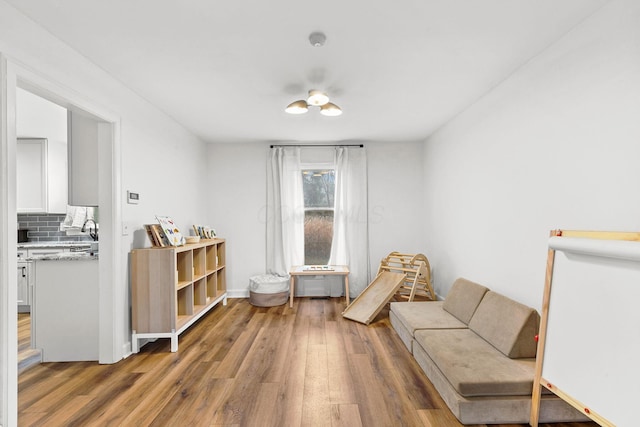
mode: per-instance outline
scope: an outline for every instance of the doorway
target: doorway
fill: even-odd
[[[101,208],[101,240],[98,287],[99,319],[99,363],[114,363],[122,359],[125,353],[124,332],[127,319],[123,307],[126,303],[126,286],[116,286],[122,276],[121,243],[117,231],[121,226],[121,205],[119,144],[120,126],[118,116],[94,103],[88,101],[81,95],[9,60],[0,54],[0,147],[0,160],[2,172],[0,176],[0,226],[4,237],[0,242],[2,281],[8,285],[2,287],[0,295],[1,310],[0,323],[0,364],[2,368],[0,375],[0,387],[2,406],[0,413],[0,425],[17,425],[17,287],[15,270],[17,266],[16,189],[16,88],[20,87],[66,108],[85,111],[100,119],[98,150],[99,165],[98,196]]]
[[[45,312],[54,317],[50,319],[39,316],[40,321],[36,322],[38,305],[35,301],[36,293],[51,287],[50,278],[35,276],[35,270],[43,261],[31,261],[32,257],[97,251],[97,226],[92,225],[99,223],[97,133],[99,120],[83,112],[68,109],[56,103],[23,89],[19,85],[16,89],[16,131],[17,135],[16,186],[16,199],[18,231],[18,373],[41,361],[41,353],[52,358],[51,348],[45,348],[45,344],[63,342],[57,334],[67,335],[63,328],[49,327],[64,315],[60,302],[73,300],[75,295],[71,294],[59,302],[40,300],[39,304],[53,305]],[[48,265],[64,265],[65,275],[72,281],[80,265],[76,262],[44,261]],[[89,349],[94,348],[97,361],[97,332],[77,342],[84,342],[84,357],[90,357]],[[98,303],[94,301],[77,301],[77,307]],[[97,286],[97,277],[87,281],[86,286]],[[95,309],[89,317],[98,315]]]

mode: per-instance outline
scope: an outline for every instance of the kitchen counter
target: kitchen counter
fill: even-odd
[[[98,253],[88,252],[63,252],[59,253],[47,254],[33,256],[25,259],[28,261],[58,261],[62,260],[67,261],[75,261],[98,260]]]
[[[65,242],[28,242],[18,243],[17,246],[18,249],[38,249],[51,248],[58,249],[81,248],[91,248],[91,242],[83,241],[67,241]]]
[[[98,259],[98,242],[82,241],[57,241],[55,242],[25,242],[17,244],[18,256],[19,259],[28,261],[43,260],[53,261],[68,260],[91,260]]]

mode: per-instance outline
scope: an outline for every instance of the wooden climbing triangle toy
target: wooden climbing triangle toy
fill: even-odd
[[[395,297],[404,298],[412,302],[417,295],[429,300],[436,300],[431,281],[430,267],[427,258],[422,254],[411,255],[393,252],[382,260],[375,278],[345,310],[342,314],[345,318],[366,324],[370,323],[390,300]]]
[[[432,286],[430,265],[426,256],[422,254],[406,254],[398,252],[391,252],[387,257],[382,260],[379,267],[378,274],[385,271],[404,273],[406,275],[403,283],[395,296],[397,298],[412,301],[417,297],[421,299],[436,301],[436,296]]]

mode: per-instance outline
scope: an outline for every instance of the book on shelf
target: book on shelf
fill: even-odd
[[[151,242],[154,247],[164,247],[169,246],[169,242],[159,224],[145,224],[144,226],[148,236]]]
[[[162,247],[170,246],[171,245],[162,227],[158,224],[153,224],[152,227],[154,234],[156,235],[159,242],[159,246]]]
[[[167,216],[162,216],[156,215],[156,218],[159,224],[159,226],[164,233],[165,238],[169,245],[176,246],[180,246],[185,244],[185,239],[182,235],[180,231],[177,227],[173,219]]]
[[[212,239],[216,237],[216,235],[215,230],[209,227],[210,226],[197,225],[193,225],[193,229],[196,236],[197,235],[204,239]]]
[[[145,224],[144,227],[146,231],[148,237],[153,247],[155,247],[159,246],[159,244],[153,232],[152,228],[152,224]]]

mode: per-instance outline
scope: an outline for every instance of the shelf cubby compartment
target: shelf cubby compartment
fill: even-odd
[[[202,278],[194,282],[193,287],[194,300],[193,301],[194,306],[198,307],[199,306],[206,306],[210,300],[207,296],[207,278]],[[198,311],[197,307],[194,311]]]
[[[193,259],[191,251],[185,251],[183,252],[177,252],[176,255],[177,281],[177,287],[181,288],[193,280]]]
[[[206,249],[206,266],[207,272],[212,272],[216,270],[217,266],[217,251],[218,245],[214,245],[212,246],[208,246]]]
[[[223,242],[218,245],[217,246],[217,260],[216,269],[220,269],[226,265],[226,256],[225,243]]]
[[[193,294],[193,285],[190,285],[182,288],[177,291],[177,316],[189,316],[193,314],[194,295]]]
[[[216,280],[217,284],[216,289],[216,295],[220,295],[226,293],[226,284],[225,271],[224,267],[221,267],[216,273]]]
[[[214,298],[218,295],[217,288],[217,273],[213,273],[207,276],[206,281],[206,286],[207,296],[210,298]]]
[[[201,247],[192,250],[193,255],[194,277],[194,280],[203,277],[206,273],[206,247]]]

